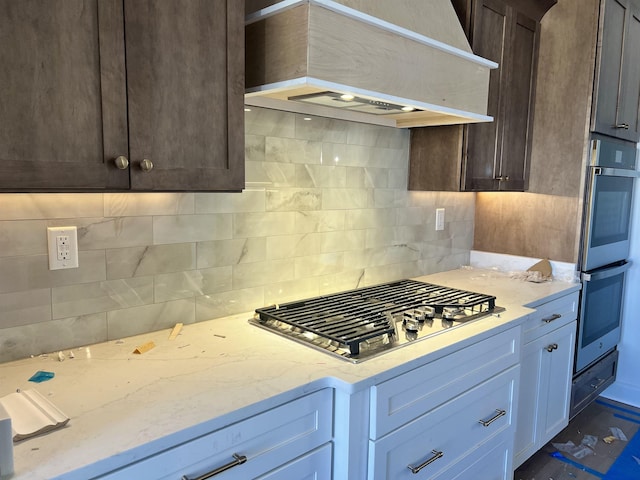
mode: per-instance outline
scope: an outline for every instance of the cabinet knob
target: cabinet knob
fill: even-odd
[[[148,172],[152,170],[154,166],[152,161],[148,159],[143,159],[140,163],[140,169],[144,172]]]
[[[616,124],[615,127],[617,129],[623,129],[628,130],[629,128],[629,124],[625,123],[620,123],[622,124]]]
[[[558,345],[554,343],[546,347],[546,349],[548,352],[552,352],[554,350],[558,349]]]
[[[502,176],[494,177],[494,179],[499,181],[501,182],[506,181],[504,182],[509,181],[509,176],[504,176],[500,175]]]
[[[120,155],[114,159],[114,163],[117,168],[123,170],[127,169],[129,165],[129,162],[126,156]]]

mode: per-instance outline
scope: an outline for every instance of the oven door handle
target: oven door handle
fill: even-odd
[[[631,265],[631,261],[627,261],[623,264],[615,267],[589,273],[582,273],[581,276],[582,281],[587,282],[600,280],[612,277],[628,270]]]
[[[640,172],[635,170],[615,168],[596,166],[598,167],[593,167],[593,172],[595,176],[612,176],[625,177],[636,178],[640,177]]]

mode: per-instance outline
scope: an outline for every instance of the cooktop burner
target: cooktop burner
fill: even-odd
[[[255,325],[301,342],[356,363],[417,340],[425,338],[490,314],[505,311],[495,305],[495,297],[491,296],[412,280],[403,280],[385,284],[257,309],[254,318],[249,321]]]

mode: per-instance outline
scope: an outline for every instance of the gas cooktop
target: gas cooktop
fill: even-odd
[[[430,284],[414,280],[403,280],[389,283],[257,309],[253,319],[249,320],[252,324],[352,362],[357,363],[408,344],[466,324],[477,319],[504,311],[501,307],[496,306],[494,296]]]

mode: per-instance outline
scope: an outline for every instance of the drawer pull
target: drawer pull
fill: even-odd
[[[541,320],[545,323],[550,323],[555,320],[559,319],[563,315],[559,314],[554,314]]]
[[[414,475],[415,474],[419,473],[421,470],[435,461],[440,458],[445,454],[441,451],[432,450],[432,452],[430,452],[434,455],[421,464],[415,467],[411,465],[408,466],[408,467]]]
[[[506,410],[500,409],[496,409],[496,415],[495,415],[491,418],[487,420],[479,420],[478,422],[484,426],[485,427],[487,427],[492,423],[501,417],[506,415]]]
[[[558,349],[558,345],[555,343],[546,347],[546,349],[548,352],[552,352],[554,350]]]
[[[214,470],[201,476],[193,478],[190,478],[185,475],[182,476],[181,480],[206,480],[211,478],[217,475],[234,467],[242,464],[247,461],[247,457],[243,455],[238,455],[237,453],[233,453],[234,460],[225,465],[221,466]]]

